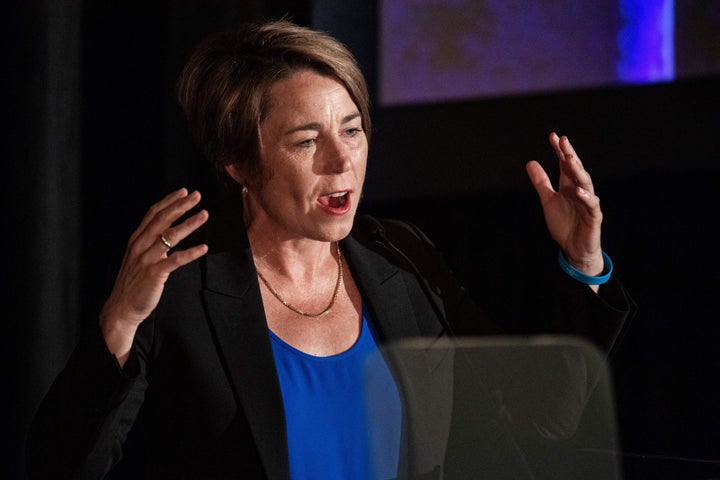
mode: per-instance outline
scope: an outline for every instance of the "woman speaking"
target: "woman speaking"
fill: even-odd
[[[402,338],[500,333],[496,323],[468,298],[430,242],[412,225],[355,215],[362,195],[371,129],[367,87],[353,57],[335,38],[285,21],[273,21],[215,35],[198,45],[180,76],[177,93],[193,136],[232,194],[235,214],[226,218],[197,209],[202,195],[180,188],[152,206],[131,237],[114,286],[100,314],[98,327],[83,337],[42,404],[29,434],[27,461],[31,478],[104,478],[126,455],[149,478],[248,478],[295,479],[452,478],[441,454],[424,454],[423,432],[407,428],[404,390],[392,361],[378,354],[380,346]],[[559,160],[561,174],[557,192],[539,163],[530,162],[526,169],[542,203],[548,228],[561,250],[556,283],[536,287],[573,306],[561,314],[547,311],[552,331],[584,334],[608,349],[629,314],[631,302],[610,272],[612,267],[599,242],[602,214],[591,180],[567,138],[552,134],[549,141]],[[368,409],[362,395],[368,357],[378,359],[370,364],[379,410]],[[438,401],[437,422],[447,423],[453,401],[451,391]],[[381,438],[381,449],[371,445],[370,438]]]

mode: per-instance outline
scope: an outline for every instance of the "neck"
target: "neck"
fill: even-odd
[[[335,242],[312,239],[295,235],[282,229],[260,209],[253,209],[250,195],[246,195],[244,218],[248,237],[256,267],[262,270],[264,274],[279,275],[294,282],[307,281],[330,271],[334,271],[337,267]]]
[[[279,275],[297,281],[307,281],[336,268],[336,247],[335,242],[318,241],[307,239],[284,239],[276,235],[262,235],[253,229],[249,229],[248,236],[256,266],[265,273],[270,272],[272,276]]]

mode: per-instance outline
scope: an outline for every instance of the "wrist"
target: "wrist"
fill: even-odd
[[[591,276],[598,276],[603,274],[606,264],[602,250],[590,258],[578,259],[561,250],[562,253],[566,260],[573,268],[586,275]]]
[[[99,321],[101,332],[109,351],[116,356],[121,366],[123,365],[128,356],[133,344],[138,325],[130,322],[124,321],[111,315],[107,315],[101,314]]]
[[[558,255],[558,262],[562,270],[571,277],[580,282],[589,285],[601,285],[605,283],[609,280],[613,270],[613,264],[609,256],[603,250],[602,255],[602,266],[598,267],[594,261],[586,265],[587,271],[599,273],[595,275],[589,274],[570,263],[566,258],[564,252],[560,248]]]

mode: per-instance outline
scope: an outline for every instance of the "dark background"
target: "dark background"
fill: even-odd
[[[429,105],[373,109],[374,130],[363,211],[414,220],[438,243],[458,275],[478,299],[496,280],[511,282],[530,266],[553,259],[555,252],[544,229],[540,208],[522,167],[528,159],[539,159],[553,172],[555,160],[546,139],[550,130],[569,135],[594,178],[605,212],[604,247],[615,261],[617,272],[641,308],[613,363],[617,416],[623,451],[644,456],[626,456],[628,477],[645,478],[720,478],[720,441],[720,317],[715,299],[720,285],[717,232],[720,185],[720,77],[709,75],[659,85],[617,87]],[[151,203],[178,186],[202,189],[212,199],[213,179],[188,138],[173,96],[174,81],[192,46],[207,33],[248,18],[277,18],[289,12],[296,22],[327,30],[354,50],[376,94],[377,19],[375,2],[283,1],[81,2],[77,1],[6,1],[2,7],[3,56],[2,195],[3,365],[6,379],[1,399],[5,478],[24,478],[21,465],[23,437],[36,406],[67,358],[82,328],[95,320],[107,285],[107,267]],[[719,30],[702,31],[676,40],[678,50],[691,50],[700,43],[720,45]],[[704,2],[687,1],[685,21],[719,15]]]

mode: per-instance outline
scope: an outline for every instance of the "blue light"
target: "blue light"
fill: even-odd
[[[675,74],[674,43],[674,0],[620,0],[620,11],[623,24],[618,36],[618,42],[620,50],[620,59],[617,65],[617,76],[620,81],[639,84],[674,80]]]

